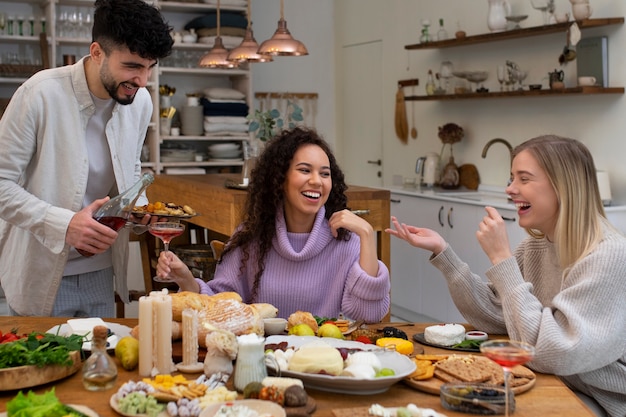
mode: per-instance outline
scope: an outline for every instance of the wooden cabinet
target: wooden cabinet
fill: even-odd
[[[458,47],[516,39],[533,37],[558,33],[565,33],[572,22],[566,22],[533,27],[516,29],[501,32],[480,34],[466,37],[461,39],[449,39],[418,44],[405,45],[405,49],[412,50],[440,49]],[[562,96],[598,94],[624,94],[624,87],[613,87],[605,88],[592,86],[594,87],[575,87],[558,90],[537,90],[478,92],[470,92],[462,94],[451,94],[418,96],[414,95],[404,97],[408,101],[429,101],[452,100],[480,98],[517,97],[529,96],[533,97],[542,96]],[[577,22],[579,28],[583,30],[624,23],[624,17],[589,19]]]
[[[392,314],[410,320],[419,315],[424,315],[443,322],[463,322],[464,320],[453,302],[448,290],[447,283],[440,271],[433,267],[430,263],[431,252],[413,247],[401,239],[393,238],[391,242],[392,295]],[[397,217],[401,222],[419,227],[425,227],[436,231],[448,242],[460,258],[469,264],[472,271],[485,279],[483,274],[492,265],[474,236],[485,213],[483,206],[396,193],[391,193],[391,215]],[[515,210],[497,208],[507,223],[507,227],[511,249],[515,248],[525,236],[525,231],[518,226]]]

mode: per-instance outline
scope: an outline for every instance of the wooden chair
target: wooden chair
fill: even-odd
[[[223,241],[217,240],[211,240],[209,244],[212,250],[213,254],[213,258],[217,261],[220,259],[224,249],[225,244]]]
[[[140,241],[140,250],[142,262],[142,268],[144,277],[144,290],[129,290],[129,299],[131,302],[135,301],[139,301],[139,298],[148,294],[153,290],[152,277],[154,273],[149,254],[152,249],[154,252],[154,242],[150,242],[150,235],[146,233],[140,235],[130,234],[130,241]],[[125,318],[125,305],[122,301],[119,295],[115,292],[116,314],[116,318]]]

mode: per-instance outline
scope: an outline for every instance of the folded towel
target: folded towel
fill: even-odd
[[[242,116],[244,117],[248,115],[249,108],[247,104],[243,103],[234,103],[230,102],[226,103],[214,103],[210,101],[203,97],[200,101],[203,107],[203,112],[204,116]]]
[[[247,133],[224,130],[225,131],[211,132],[206,132],[205,131],[204,136],[211,138],[218,138],[227,136],[229,137],[248,138]]]
[[[236,124],[247,124],[249,120],[245,117],[239,116],[205,116],[204,118],[205,122],[213,123]]]
[[[229,131],[234,132],[248,132],[248,126],[244,124],[239,124],[217,123],[212,123],[205,121],[203,125],[204,127],[204,131],[207,132]]]
[[[245,0],[221,0],[220,5],[221,6],[234,6],[243,7],[247,6],[247,1]],[[217,0],[203,0],[204,3],[213,5],[217,5]]]
[[[247,28],[247,18],[243,12],[227,11],[220,10],[220,27],[232,27]],[[213,11],[205,14],[205,15],[195,18],[186,24],[184,28],[185,30],[205,28],[213,28],[217,27],[217,13]]]

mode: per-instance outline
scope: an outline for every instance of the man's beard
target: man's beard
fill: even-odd
[[[106,90],[113,100],[122,105],[126,105],[131,104],[134,100],[136,94],[129,96],[119,96],[118,92],[121,87],[121,83],[117,83],[110,75],[110,73],[106,72],[103,67],[100,74],[103,85]],[[130,84],[134,86],[133,84],[129,83]]]

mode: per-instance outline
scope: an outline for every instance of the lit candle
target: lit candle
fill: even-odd
[[[139,300],[139,371],[139,376],[146,377],[150,376],[153,366],[153,316],[152,299],[146,296],[142,296]]]
[[[172,301],[166,289],[163,289],[163,292],[157,295],[154,302],[155,312],[155,318],[156,342],[154,347],[156,348],[156,372],[159,374],[170,374],[175,368],[172,358]]]

